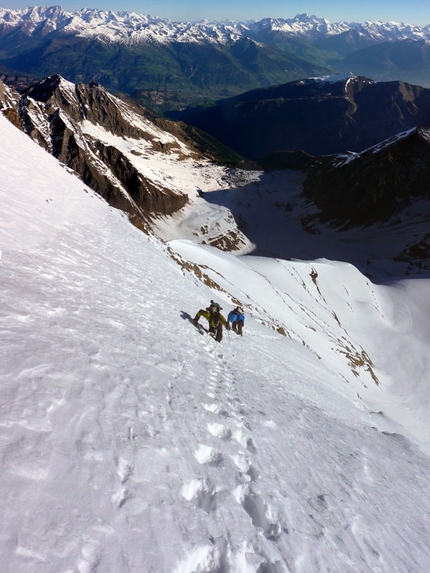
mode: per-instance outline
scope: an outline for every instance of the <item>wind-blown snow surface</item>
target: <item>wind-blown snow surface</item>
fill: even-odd
[[[428,283],[425,279],[376,288],[350,265],[322,260],[308,263],[233,256],[183,241],[174,241],[169,248],[135,229],[39,147],[0,117],[1,142],[0,193],[1,286],[1,426],[0,569],[6,573],[165,573],[395,572],[422,573],[430,570],[430,511],[428,407]],[[229,311],[236,296],[247,308],[244,336],[227,335],[220,345],[185,319],[214,297]],[[173,260],[168,248],[193,262],[206,262],[204,272],[224,290],[211,290]],[[372,378],[369,361],[354,360],[362,348],[374,363]],[[284,337],[273,328],[285,329]]]

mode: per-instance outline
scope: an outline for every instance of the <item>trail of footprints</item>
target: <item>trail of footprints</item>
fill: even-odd
[[[275,514],[258,490],[259,473],[253,466],[253,457],[259,453],[252,437],[252,429],[247,420],[247,414],[244,406],[235,392],[235,384],[223,362],[218,362],[212,374],[207,389],[207,400],[200,405],[209,414],[206,428],[209,442],[213,445],[201,443],[194,452],[194,456],[199,464],[222,469],[231,462],[237,473],[230,474],[230,493],[236,502],[240,504],[249,517],[258,534],[270,542],[276,542],[284,532],[289,531],[277,521]],[[217,500],[226,495],[226,484],[225,471],[221,482],[218,487],[209,473],[206,477],[196,477],[182,487],[181,494],[189,502],[209,515],[217,509]],[[112,502],[119,510],[132,496],[127,483],[134,472],[134,466],[126,458],[120,457],[115,460],[116,469],[120,482],[120,487],[112,497]],[[263,560],[255,573],[280,573],[279,561],[272,562],[261,548],[259,552]],[[215,571],[223,573],[229,569],[221,566]],[[134,437],[132,432],[128,440],[133,443]],[[211,547],[214,552],[217,547]]]
[[[207,432],[213,437],[219,439],[219,447],[201,444],[193,454],[199,463],[215,466],[219,466],[228,460],[224,459],[229,457],[237,469],[236,486],[232,493],[237,502],[240,503],[251,519],[253,525],[269,540],[276,541],[282,533],[283,528],[275,519],[271,519],[271,511],[264,499],[257,491],[256,483],[260,477],[252,462],[253,456],[258,453],[252,437],[252,429],[247,421],[244,406],[234,394],[234,383],[231,382],[229,373],[219,367],[210,377],[207,392],[208,401],[201,405],[208,412],[214,415],[214,419],[207,424]],[[208,513],[216,509],[217,494],[221,492],[222,488],[218,488],[207,479],[197,479],[182,488],[182,494],[187,500]],[[217,398],[217,393],[222,393],[227,400],[228,411]],[[230,444],[234,441],[238,444],[238,448],[226,448],[225,443]]]

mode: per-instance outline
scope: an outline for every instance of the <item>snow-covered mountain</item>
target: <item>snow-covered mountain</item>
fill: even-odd
[[[323,158],[310,169],[304,185],[304,193],[318,205],[325,220],[336,221],[340,226],[351,225],[369,225],[383,221],[394,220],[397,215],[407,213],[410,206],[421,200],[428,202],[430,185],[430,168],[428,162],[430,151],[430,129],[415,128],[396,135],[361,153],[347,153]],[[409,251],[415,250],[418,264],[426,266],[429,255],[426,239],[421,242],[421,246],[408,244]]]
[[[74,12],[66,12],[60,6],[47,8],[33,7],[21,10],[0,9],[1,30],[5,31],[15,28],[30,36],[45,36],[53,32],[60,33],[75,34],[85,37],[95,37],[104,39],[108,41],[132,43],[149,42],[165,43],[172,42],[196,42],[201,41],[220,42],[233,41],[242,36],[241,25],[215,22],[175,22],[165,19],[128,12],[116,12],[87,8]]]
[[[135,571],[175,573],[315,573],[323,571],[365,573],[422,573],[430,569],[430,398],[428,380],[428,347],[430,340],[428,278],[391,281],[375,285],[353,266],[336,260],[291,260],[232,255],[189,240],[205,221],[220,218],[227,189],[196,196],[186,218],[165,220],[165,234],[184,236],[166,243],[143,233],[0,115],[0,232],[2,297],[0,326],[1,434],[0,564],[4,573],[131,573]],[[220,345],[187,319],[212,299],[219,301],[226,312],[240,302],[247,314],[243,338],[226,332]],[[291,226],[292,242],[303,255],[314,240],[321,248],[335,238],[329,233],[311,237]],[[282,178],[283,197],[297,195],[300,181]],[[249,187],[232,189],[234,201],[250,202]],[[250,207],[261,217],[262,182]],[[272,200],[280,190],[280,174],[272,173]],[[271,234],[283,217],[278,207],[279,220],[270,215]],[[368,257],[371,244],[361,243],[362,257]]]
[[[400,80],[424,86],[429,86],[430,25],[422,27],[397,22],[332,23],[323,18],[302,14],[290,19],[266,18],[260,21],[196,22],[178,22],[130,12],[116,12],[87,8],[74,12],[66,12],[59,6],[49,8],[31,7],[20,10],[0,8],[0,74],[20,89],[53,73],[58,73],[73,83],[98,83],[113,93],[121,92],[133,96],[145,105],[161,111],[186,108],[191,103],[224,99],[257,88],[263,88],[305,78],[350,71],[376,80]]]
[[[430,24],[426,26],[417,26],[402,22],[394,22],[368,21],[360,23],[342,21],[333,23],[325,19],[306,14],[300,14],[290,19],[281,19],[267,18],[249,25],[249,29],[252,34],[269,33],[308,40],[313,40],[343,35],[353,32],[362,38],[375,43],[390,41],[430,39]]]
[[[189,185],[186,174],[196,171],[203,174],[206,166],[229,158],[240,163],[240,157],[217,142],[213,143],[210,138],[184,125],[152,116],[131,102],[127,102],[110,94],[99,85],[73,84],[55,73],[37,83],[20,95],[9,88],[0,81],[0,103],[2,110],[34,140],[60,161],[78,174],[87,185],[107,199],[110,204],[125,211],[141,225],[146,226],[151,217],[163,214],[170,214],[181,209],[188,200]],[[192,183],[193,190],[206,184],[199,174]],[[174,165],[180,181],[165,176],[165,172],[171,172]]]
[[[406,23],[369,21],[362,23],[349,23],[344,21],[332,23],[325,19],[306,14],[301,14],[289,19],[266,18],[257,22],[247,20],[222,22],[216,21],[180,22],[132,12],[116,12],[105,10],[86,8],[73,12],[64,11],[60,6],[38,7],[34,6],[19,10],[0,8],[0,32],[18,28],[26,35],[39,37],[54,33],[75,34],[85,37],[103,38],[108,41],[129,43],[152,42],[161,43],[188,42],[232,43],[243,37],[250,37],[258,39],[260,34],[275,33],[294,38],[314,39],[320,37],[334,36],[354,30],[360,35],[376,42],[410,39],[430,39],[430,25],[422,27]]]

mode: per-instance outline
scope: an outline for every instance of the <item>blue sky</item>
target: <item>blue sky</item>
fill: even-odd
[[[136,0],[62,0],[43,2],[19,0],[0,0],[0,6],[4,8],[24,8],[29,5],[48,5],[60,4],[65,10],[74,11],[86,6],[117,11],[125,10],[167,18],[174,20],[226,19],[243,20],[251,19],[258,20],[268,16],[272,17],[290,18],[301,13],[313,14],[334,22],[345,20],[349,22],[360,22],[371,20],[393,21],[424,25],[430,24],[430,0],[361,0],[354,2],[345,2],[345,0],[264,0],[148,0],[144,2]]]

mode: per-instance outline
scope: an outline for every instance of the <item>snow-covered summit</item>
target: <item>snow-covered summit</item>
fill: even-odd
[[[296,15],[294,18],[287,19],[277,18],[266,18],[253,24],[252,31],[263,31],[280,32],[295,37],[302,37],[313,38],[319,36],[334,35],[343,33],[350,29],[350,25],[345,22],[332,23],[325,19],[304,13]]]

